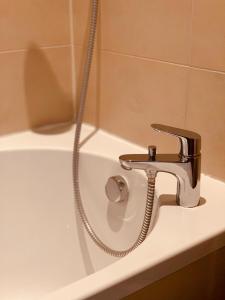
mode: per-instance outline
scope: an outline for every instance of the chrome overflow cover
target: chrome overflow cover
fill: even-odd
[[[109,178],[105,186],[105,192],[108,199],[112,202],[119,203],[117,202],[127,201],[129,196],[128,186],[126,181],[122,176],[116,175],[118,176],[113,176]]]

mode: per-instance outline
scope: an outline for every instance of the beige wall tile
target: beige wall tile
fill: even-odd
[[[93,125],[98,126],[98,121],[99,99],[99,91],[100,75],[99,71],[100,63],[100,52],[95,51],[93,58],[93,63],[92,63],[90,76],[88,88],[87,97],[84,116],[84,121],[88,123]],[[83,73],[82,74],[84,64],[85,54],[82,47],[76,46],[75,49],[76,74],[76,97],[77,95],[78,97],[81,84],[82,77]]]
[[[186,64],[189,63],[190,47],[191,17],[191,0],[172,0],[168,1],[160,0],[134,0],[120,1],[104,0],[101,5],[102,7],[101,17],[102,45],[103,49],[111,50],[134,55]]]
[[[69,32],[69,2],[64,0],[53,0],[55,1],[47,0],[21,0],[17,1],[7,0],[0,0],[0,50],[17,49],[26,48],[30,46],[30,44],[35,43],[39,46],[55,45],[64,44],[68,44],[70,35]]]
[[[82,46],[83,46],[85,41],[86,41],[88,30],[88,24],[90,13],[90,1],[88,0],[73,0],[73,6],[74,26],[74,41],[75,45]]]
[[[188,71],[187,68],[179,67],[172,64],[161,63],[145,59],[140,59],[132,57],[103,52],[102,56],[101,87],[100,126],[109,131],[145,146],[149,144],[155,144],[159,146],[159,152],[165,151],[169,152],[178,151],[176,138],[153,132],[150,127],[150,123],[161,123],[179,127],[184,127],[185,108]]]
[[[191,71],[189,96],[186,127],[196,131],[202,136],[202,169],[204,173],[209,174],[216,178],[225,179],[225,74],[220,73],[196,70]]]
[[[1,94],[0,117],[0,134],[5,134],[11,132],[19,131],[28,128],[34,128],[58,122],[64,122],[71,121],[73,114],[73,106],[71,92],[71,72],[70,49],[66,47],[42,50],[34,46],[25,52],[5,53],[0,55],[0,88]]]
[[[197,66],[224,71],[225,71],[225,0],[193,0],[193,29],[192,52],[192,65]]]

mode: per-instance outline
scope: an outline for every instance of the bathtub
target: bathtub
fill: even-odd
[[[160,174],[157,183],[153,216],[148,237],[141,246],[127,256],[121,259],[110,256],[97,247],[89,237],[83,227],[74,205],[71,167],[74,127],[64,133],[49,135],[26,132],[1,138],[0,159],[1,171],[0,208],[1,269],[0,300],[31,300],[35,299],[56,300],[89,299],[119,299],[177,270],[207,254],[225,245],[225,221],[224,217],[225,203],[225,184],[203,175],[201,183],[201,198],[200,206],[190,209],[175,206],[175,201],[176,183],[174,178],[166,174]],[[145,153],[145,149],[100,130],[94,133],[91,126],[85,125],[83,129],[80,168],[81,193],[87,216],[100,238],[109,246],[118,250],[128,248],[137,238],[143,218],[146,196],[146,178],[143,172],[122,170],[118,162],[118,156],[124,153]],[[110,203],[105,194],[105,185],[109,176],[122,175],[129,185],[129,201],[124,203]]]

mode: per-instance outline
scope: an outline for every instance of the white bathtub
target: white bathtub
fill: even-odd
[[[154,210],[154,216],[149,236],[141,246],[125,258],[119,259],[107,255],[90,240],[83,228],[74,206],[72,180],[72,146],[74,130],[62,134],[54,135],[42,135],[29,132],[3,137],[0,150],[0,164],[1,168],[0,179],[0,258],[1,262],[0,300],[24,300],[47,299],[51,300],[94,299],[119,299],[161,278],[208,253],[225,245],[224,235],[225,229],[225,184],[202,175],[202,195],[205,199],[198,208],[186,209],[175,205],[175,198],[166,196],[160,198]],[[82,197],[88,217],[102,240],[111,247],[119,250],[129,247],[137,238],[143,218],[146,193],[146,177],[140,172],[122,170],[118,162],[118,155],[125,153],[140,153],[146,150],[99,130],[82,148],[80,175]],[[107,178],[115,175],[123,175],[128,182],[130,195],[128,203],[112,204],[107,200],[104,189]],[[176,185],[175,179],[163,173],[158,180],[157,193],[164,194],[175,193]],[[85,136],[89,133],[91,127],[85,126],[83,131]]]

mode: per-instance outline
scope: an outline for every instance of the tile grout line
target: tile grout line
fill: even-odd
[[[200,67],[195,66],[191,65],[188,65],[177,63],[164,60],[157,59],[141,56],[133,55],[124,53],[111,50],[105,49],[101,49],[102,52],[108,53],[114,55],[118,55],[143,60],[154,62],[155,62],[172,65],[174,66],[187,68],[197,70],[206,71],[214,73],[218,73],[224,75],[225,75],[225,71],[223,71],[212,69]]]
[[[30,49],[26,48],[21,48],[19,49],[12,49],[4,50],[0,50],[0,55],[3,54],[18,53],[22,52],[26,52]],[[66,48],[70,47],[70,44],[62,44],[60,45],[44,46],[40,46],[39,49],[43,49],[43,50],[47,49],[51,49]]]
[[[148,57],[144,56],[132,55],[133,54],[124,53],[112,50],[105,49],[101,49],[101,51],[111,54],[124,56],[132,58],[136,58],[137,59],[150,61],[154,62],[158,62],[172,65],[177,66],[179,66],[188,68],[191,66],[180,63],[177,63],[169,61],[158,59]]]
[[[221,74],[224,75],[225,75],[225,71],[218,70],[195,66],[193,65],[187,65],[170,61],[163,60],[147,57],[135,55],[130,54],[117,51],[113,50],[105,49],[100,49],[99,51],[107,53],[114,55],[122,56],[144,60],[149,61],[156,62],[173,65],[179,67],[189,68],[190,69],[203,71]],[[75,44],[75,47],[81,48],[82,47],[81,44]]]
[[[74,36],[74,28],[73,8],[73,0],[69,0],[69,15],[70,27],[70,31],[71,53],[71,85],[72,95],[74,103],[73,103],[75,107],[76,86],[76,77],[75,60],[75,53]],[[74,117],[75,119],[75,116]]]
[[[188,56],[189,66],[192,66],[192,58],[193,42],[192,44],[193,38],[193,16],[194,8],[194,4],[193,0],[191,0],[191,9],[190,24],[190,40],[189,51]]]
[[[185,103],[185,107],[184,124],[184,128],[187,128],[187,124],[188,108],[190,97],[190,91],[191,73],[191,67],[190,67],[188,71],[187,77],[187,81]],[[190,27],[190,40],[189,51],[188,55],[189,65],[191,66],[192,60],[192,46],[193,28],[193,4],[194,6],[193,0],[191,0],[191,4]]]

